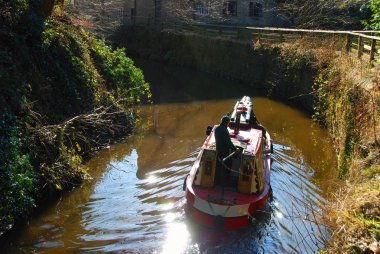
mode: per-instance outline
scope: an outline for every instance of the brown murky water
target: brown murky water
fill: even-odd
[[[185,198],[182,190],[183,178],[188,172],[205,138],[205,126],[217,123],[222,115],[231,110],[236,100],[243,95],[255,95],[245,86],[189,70],[158,65],[151,63],[140,63],[155,92],[155,105],[143,107],[140,133],[101,152],[87,164],[93,178],[66,195],[35,218],[15,236],[1,243],[0,253],[101,253],[105,252],[118,253],[315,253],[323,244],[322,238],[329,238],[326,229],[314,222],[317,215],[322,213],[320,208],[328,202],[325,198],[336,178],[336,159],[326,132],[313,124],[307,117],[300,112],[283,104],[261,97],[253,97],[254,107],[257,117],[272,135],[275,151],[271,177],[274,198],[263,211],[257,214],[254,223],[248,228],[235,231],[217,231],[199,226],[189,219],[184,212]],[[224,91],[233,85],[237,88],[232,95]],[[177,88],[186,85],[184,89]]]

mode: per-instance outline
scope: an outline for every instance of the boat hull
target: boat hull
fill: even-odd
[[[243,228],[248,226],[253,214],[258,210],[264,208],[268,201],[271,195],[270,178],[270,174],[271,162],[270,155],[266,155],[265,162],[265,172],[266,177],[264,190],[259,194],[243,194],[227,188],[222,193],[222,189],[220,186],[211,188],[205,188],[193,185],[194,179],[197,174],[196,170],[198,166],[196,160],[190,173],[185,179],[186,195],[187,204],[186,205],[186,212],[198,223],[211,228],[222,228],[230,230]],[[199,160],[202,152],[199,153],[197,160]]]
[[[242,204],[238,205],[218,204],[212,203],[206,200],[202,200],[194,195],[191,191],[187,191],[186,194],[187,203],[186,206],[186,213],[199,224],[211,228],[233,230],[244,228],[248,226],[252,220],[252,215],[258,210],[264,208],[271,194],[270,186],[267,192],[262,194],[259,198],[255,198],[251,203]],[[228,214],[225,212],[228,211]]]

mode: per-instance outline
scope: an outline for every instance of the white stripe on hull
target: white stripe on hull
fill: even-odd
[[[249,204],[239,205],[230,205],[232,206],[216,204],[201,199],[197,197],[195,197],[194,205],[193,206],[200,211],[208,214],[213,216],[217,216],[220,215],[224,217],[238,217],[248,215]]]

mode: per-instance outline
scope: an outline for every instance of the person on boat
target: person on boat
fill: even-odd
[[[215,129],[216,153],[217,151],[217,165],[216,178],[217,184],[222,184],[226,183],[227,179],[229,179],[230,172],[229,168],[231,168],[231,161],[227,161],[226,164],[227,167],[223,167],[222,160],[225,158],[237,149],[233,144],[230,137],[229,132],[227,128],[230,122],[230,117],[226,115],[222,117],[221,122]]]

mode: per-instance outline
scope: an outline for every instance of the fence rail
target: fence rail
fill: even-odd
[[[178,32],[191,32],[206,36],[219,36],[224,38],[240,40],[251,42],[252,40],[257,41],[257,40],[265,42],[285,42],[308,37],[318,37],[337,36],[345,41],[343,51],[354,53],[359,58],[367,58],[370,63],[380,63],[380,31],[346,31],[324,30],[291,29],[289,28],[263,28],[243,26],[238,26],[202,24],[167,23],[162,25],[162,29],[173,29]]]
[[[178,20],[168,20],[162,17],[158,19],[151,16],[141,16],[131,15],[123,9],[115,8],[116,9],[96,10],[75,10],[87,18],[92,17],[91,21],[97,23],[97,27],[103,27],[109,29],[113,24],[109,22],[133,26],[140,25],[154,27],[160,29],[169,29],[178,32],[186,32],[193,33],[205,36],[215,37],[216,36],[229,39],[250,42],[259,40],[265,42],[290,42],[301,38],[310,37],[318,37],[337,36],[341,37],[344,41],[343,51],[354,53],[359,58],[367,58],[370,63],[380,63],[380,31],[346,31],[324,30],[312,30],[302,29],[258,27],[240,26],[217,24],[191,23],[182,23]]]

